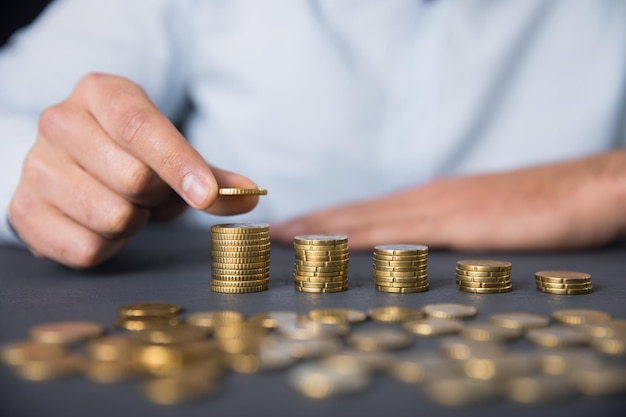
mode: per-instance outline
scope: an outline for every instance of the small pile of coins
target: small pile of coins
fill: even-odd
[[[390,244],[388,245],[379,245],[374,248],[373,261],[374,283],[377,290],[382,292],[397,293],[414,293],[427,291],[429,287],[427,269],[428,247],[423,245],[397,244]]]
[[[269,224],[239,223],[212,225],[211,230],[212,251],[211,256],[211,283],[210,287],[212,291],[223,293],[247,293],[263,291],[268,289],[270,268],[270,247]]]
[[[466,292],[482,294],[488,294],[509,292],[513,289],[510,276],[511,272],[511,263],[506,261],[488,260],[458,260],[456,268],[456,280],[459,290]]]
[[[591,280],[591,275],[587,273],[574,271],[568,271],[551,270],[547,271],[539,271],[535,273],[535,278],[538,291],[554,294],[565,295],[570,295],[587,294],[593,292],[593,286]]]
[[[348,237],[344,235],[299,235],[294,238],[295,261],[294,270],[294,280],[295,290],[312,293],[321,293],[340,292],[348,289],[348,264],[349,260]]]

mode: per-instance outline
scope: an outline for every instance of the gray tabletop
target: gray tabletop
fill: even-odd
[[[210,291],[210,233],[206,230],[194,230],[164,225],[147,228],[121,253],[103,266],[85,271],[72,270],[48,261],[35,259],[26,251],[15,248],[0,248],[0,343],[26,338],[28,328],[39,323],[77,319],[98,321],[111,330],[117,307],[125,303],[157,300],[178,303],[188,312],[221,309],[235,309],[247,315],[265,311],[286,310],[305,311],[323,307],[351,307],[365,310],[376,306],[391,305],[417,307],[436,302],[455,302],[475,305],[479,310],[478,320],[485,319],[494,312],[530,311],[546,315],[563,308],[590,308],[604,310],[617,317],[626,317],[626,244],[588,251],[556,253],[467,253],[431,250],[428,263],[430,290],[422,293],[399,295],[376,292],[373,285],[370,253],[350,252],[349,291],[332,294],[311,294],[296,292],[293,286],[293,249],[272,244],[270,288],[265,292],[237,295],[218,294]],[[252,375],[228,374],[219,391],[209,400],[181,406],[160,406],[149,403],[141,394],[138,383],[99,384],[79,378],[47,382],[28,382],[16,378],[6,366],[0,366],[0,416],[159,416],[163,415],[192,416],[262,415],[285,416],[359,416],[390,415],[396,417],[422,415],[505,416],[534,414],[556,416],[623,415],[626,410],[626,396],[596,397],[575,397],[567,401],[544,405],[521,405],[505,401],[465,408],[451,408],[434,404],[415,386],[399,383],[386,376],[379,376],[369,391],[356,396],[325,401],[310,400],[295,393],[289,386],[284,371]],[[479,295],[464,293],[456,288],[454,273],[456,261],[469,256],[512,261],[513,291],[505,294]],[[534,272],[546,269],[562,269],[584,271],[592,274],[595,291],[589,295],[561,296],[540,293],[535,289]],[[418,339],[414,348],[432,348],[432,340]]]

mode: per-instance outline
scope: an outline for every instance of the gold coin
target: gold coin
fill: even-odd
[[[480,288],[470,287],[462,285],[458,285],[459,290],[466,292],[480,294],[487,294],[506,293],[512,291],[512,285],[509,285],[497,288]]]
[[[389,371],[392,377],[402,382],[414,384],[432,380],[436,380],[458,376],[458,372],[453,366],[452,361],[433,352],[422,352],[408,351],[396,354],[393,358],[393,363]]]
[[[557,289],[557,290],[561,289],[578,290],[586,290],[593,287],[590,283],[579,283],[573,284],[569,283],[565,284],[557,283],[545,283],[537,281],[536,284],[538,288],[542,288],[548,290]]]
[[[423,270],[427,268],[427,262],[421,261],[398,261],[378,260],[374,260],[373,265],[374,269],[384,270],[384,268],[388,268],[392,267],[399,268],[403,267],[406,268],[411,268],[408,270]]]
[[[598,338],[591,340],[591,347],[598,351],[609,355],[622,356],[626,355],[626,338],[622,336],[623,337],[612,337]]]
[[[294,273],[294,282],[299,283],[326,283],[347,282],[348,279],[346,274],[335,274],[337,273],[329,274],[315,275],[298,273]]]
[[[345,261],[311,261],[295,260],[294,264],[296,268],[301,266],[314,267],[344,267],[346,270],[349,262]]]
[[[29,334],[32,339],[38,342],[45,343],[70,344],[80,342],[97,337],[104,333],[104,328],[99,324],[94,322],[76,321],[69,321],[65,322],[59,322],[42,324],[31,327]]]
[[[269,255],[271,250],[271,243],[261,243],[250,245],[235,245],[231,246],[227,245],[215,244],[211,244],[212,255],[219,258],[236,258],[248,256],[262,256],[264,257]]]
[[[218,286],[211,284],[210,289],[215,292],[222,293],[239,294],[257,292],[266,291],[269,286],[265,285],[246,287],[232,287]]]
[[[398,244],[387,244],[385,245],[378,245],[374,247],[375,252],[379,252],[381,253],[399,255],[418,254],[422,254],[428,252],[428,246],[424,245]]]
[[[507,271],[511,269],[512,264],[507,261],[491,260],[477,259],[475,260],[461,260],[457,261],[457,269],[463,270],[476,271]]]
[[[525,330],[525,329],[545,327],[549,325],[549,319],[543,316],[537,314],[522,312],[512,312],[510,313],[505,313],[493,314],[490,318],[490,322],[495,325],[508,328]]]
[[[421,289],[425,290],[429,288],[429,283],[420,281],[412,282],[382,282],[378,281],[374,283],[378,287],[393,289],[394,288],[410,288]]]
[[[396,323],[423,318],[424,314],[420,310],[408,307],[394,306],[383,306],[369,309],[367,313],[371,319],[379,322]]]
[[[207,338],[207,331],[200,327],[182,324],[171,328],[149,330],[139,334],[139,339],[146,343],[159,344],[179,344],[200,341]]]
[[[596,338],[610,338],[615,337],[622,338],[626,338],[626,319],[613,319],[609,321],[588,323],[582,324],[580,328],[591,337]]]
[[[593,396],[624,395],[626,392],[626,374],[621,367],[600,367],[596,369],[590,369],[579,372],[573,375],[573,381],[577,391],[585,395]]]
[[[429,383],[425,387],[425,391],[430,399],[439,404],[453,406],[461,406],[481,404],[493,401],[498,398],[500,390],[494,381],[485,381],[461,377],[452,377],[448,378],[435,380]]]
[[[403,323],[404,329],[413,334],[424,336],[433,336],[458,333],[463,328],[463,324],[460,320],[454,319],[448,319],[434,318],[415,319],[408,320]]]
[[[273,329],[307,319],[305,314],[292,311],[272,311],[268,312],[258,313],[252,316],[247,321],[268,329]]]
[[[210,311],[201,311],[188,314],[185,320],[187,324],[208,329],[212,329],[223,324],[234,323],[240,323],[244,321],[244,315],[236,311],[226,310],[212,310]]]
[[[507,275],[499,277],[477,277],[456,275],[457,282],[458,281],[474,283],[494,283],[499,284],[506,283],[510,283],[511,281],[510,275]]]
[[[348,238],[346,235],[336,234],[337,235],[328,234],[330,235],[320,234],[312,234],[308,235],[298,235],[294,237],[294,243],[300,245],[320,245],[347,244]]]
[[[374,282],[383,286],[387,283],[393,283],[424,284],[428,283],[428,276],[426,275],[414,277],[389,277],[385,276],[383,277],[374,275]]]
[[[238,196],[259,195],[267,195],[267,190],[262,188],[218,188],[218,195],[227,196]]]
[[[458,286],[470,288],[505,288],[511,286],[510,281],[492,282],[484,282],[466,281],[457,279],[456,282]]]
[[[466,339],[456,336],[450,336],[443,339],[440,343],[440,349],[446,357],[453,359],[463,361],[473,357],[483,357],[487,356],[492,357],[502,356],[508,352],[504,345],[498,343],[481,341]]]
[[[211,231],[217,233],[244,234],[253,232],[269,231],[269,224],[263,223],[228,223],[224,224],[218,224],[211,226]]]
[[[331,338],[313,339],[315,338],[307,340],[290,340],[291,344],[291,356],[297,359],[303,359],[323,357],[341,351],[343,348],[343,342],[335,338]]]
[[[517,377],[510,380],[505,383],[505,394],[508,399],[517,402],[527,404],[534,404],[552,402],[570,397],[575,393],[568,381],[559,376],[551,375],[535,375],[533,376]]]
[[[253,287],[265,285],[268,285],[269,281],[269,278],[257,280],[252,280],[248,281],[244,280],[232,281],[223,280],[212,278],[211,285],[219,287]]]
[[[414,278],[418,278],[426,276],[427,275],[418,271],[412,272],[403,272],[395,271],[397,272],[385,271],[375,271],[375,276],[378,277],[397,277]]]
[[[428,254],[414,255],[395,255],[379,253],[374,252],[373,257],[373,262],[398,262],[396,261],[404,262],[408,261],[423,262],[427,263],[428,259]]]
[[[217,341],[214,340],[210,341],[200,341],[180,344],[160,345],[145,344],[139,347],[133,352],[133,362],[136,369],[154,376],[170,376],[182,374],[186,369],[210,362],[213,362],[212,366],[217,366],[221,365],[222,356],[220,354],[220,347]]]
[[[58,379],[78,375],[82,369],[84,361],[77,355],[70,354],[55,359],[39,360],[30,360],[19,366],[13,368],[15,372],[20,378],[32,381],[44,381]]]
[[[478,311],[476,307],[469,305],[450,303],[441,303],[437,304],[429,304],[424,306],[422,310],[428,317],[445,318],[467,318],[475,316]]]
[[[557,310],[553,312],[553,319],[561,323],[569,325],[579,325],[589,323],[601,323],[611,321],[611,315],[603,311],[588,309],[563,309],[561,310]]]
[[[345,291],[349,288],[347,282],[346,285],[342,287],[324,288],[316,288],[306,287],[297,285],[296,284],[295,289],[301,292],[314,293],[332,293]]]
[[[303,340],[310,341],[318,339],[324,339],[335,338],[346,335],[350,330],[349,324],[345,323],[327,323],[308,320],[287,323],[283,326],[278,327],[276,330],[282,336],[292,340]]]
[[[350,255],[346,254],[341,256],[300,256],[296,255],[295,258],[296,261],[301,261],[306,263],[311,262],[340,262],[347,263],[349,260],[349,256]]]
[[[550,326],[550,327],[531,329],[526,333],[526,338],[536,345],[544,347],[570,347],[586,345],[589,341],[589,337],[579,330],[570,327]]]
[[[596,369],[603,366],[603,363],[597,355],[590,350],[566,347],[562,349],[556,348],[543,349],[537,352],[537,355],[540,367],[540,371],[547,374],[558,375],[573,375],[584,370],[591,369]]]
[[[537,290],[541,292],[559,295],[577,295],[588,294],[593,291],[593,287],[590,285],[589,287],[581,289],[561,289],[547,288],[539,286],[538,285]]]
[[[497,278],[506,278],[510,277],[510,270],[502,271],[481,271],[465,270],[457,268],[455,271],[456,275],[461,278],[465,277],[480,278],[490,278],[488,277]]]
[[[405,287],[401,288],[393,287],[388,287],[377,285],[375,285],[375,289],[381,292],[392,293],[404,294],[413,293],[424,292],[428,290],[430,286],[426,285],[421,287]]]
[[[131,361],[111,361],[89,360],[84,362],[82,369],[85,376],[91,381],[101,383],[116,383],[126,381],[138,377],[138,374]]]
[[[587,281],[591,279],[591,275],[587,273],[583,272],[573,271],[551,270],[545,271],[539,271],[535,273],[535,277],[544,280],[554,282],[583,281]]]
[[[347,256],[349,252],[347,249],[327,249],[307,250],[295,249],[294,252],[296,257],[301,256],[307,257],[307,256],[330,257],[338,257]]]
[[[469,339],[481,341],[491,341],[498,342],[514,340],[522,336],[522,331],[519,329],[503,327],[487,323],[474,323],[463,328],[460,332],[460,336]]]
[[[323,358],[320,363],[324,366],[345,372],[349,372],[354,368],[358,368],[367,372],[383,372],[389,370],[393,362],[393,357],[390,353],[383,351],[362,351],[347,349],[343,351],[334,353]]]
[[[152,317],[132,318],[118,317],[115,322],[115,326],[121,329],[132,331],[140,331],[165,328],[178,325],[182,322],[179,316],[174,316],[172,317]]]
[[[167,317],[174,316],[180,313],[181,307],[177,304],[165,302],[140,302],[138,303],[134,303],[122,305],[118,309],[118,315],[121,317],[135,318],[140,317],[154,317],[158,316],[163,317]]]
[[[425,268],[416,267],[412,266],[408,267],[404,266],[381,266],[373,265],[373,270],[376,275],[377,271],[388,272],[416,272],[424,274],[427,274],[427,269]]]
[[[356,323],[364,321],[367,319],[367,314],[361,310],[342,308],[335,308],[331,309],[318,309],[310,310],[308,315],[311,320],[324,323]]]
[[[260,280],[269,279],[269,271],[264,273],[246,274],[233,274],[227,275],[219,273],[213,274],[212,272],[212,280],[221,281],[241,281]]]
[[[327,245],[316,244],[316,245],[303,244],[293,243],[294,250],[299,251],[306,251],[313,250],[317,251],[324,250],[339,250],[348,251],[348,243],[334,243]]]
[[[190,378],[180,377],[171,377],[167,378],[159,378],[146,381],[143,385],[143,394],[151,401],[160,405],[172,405],[186,403],[208,397],[216,390],[217,386],[215,381],[197,377]]]
[[[265,275],[269,273],[270,269],[269,265],[262,267],[247,268],[225,267],[212,267],[211,274],[217,276],[227,276],[232,275],[236,276],[253,275]]]
[[[139,342],[137,338],[123,334],[121,335],[111,335],[95,339],[86,344],[85,351],[88,357],[93,360],[101,362],[125,361],[129,361],[132,355],[132,351],[138,346]]]
[[[370,351],[393,350],[402,349],[411,345],[413,341],[411,337],[406,332],[396,329],[384,327],[386,328],[366,329],[359,329],[354,331],[348,335],[346,340],[349,345],[354,348],[363,351]]]
[[[321,273],[338,272],[346,272],[348,268],[347,269],[347,264],[340,266],[329,267],[319,266],[309,266],[295,264],[293,269],[298,272],[306,273],[315,272]]]
[[[500,381],[516,377],[532,375],[537,372],[539,367],[537,357],[531,353],[511,351],[504,355],[499,355],[493,356],[485,352],[479,352],[463,361],[460,365],[464,374],[470,378],[484,380],[496,380]]]
[[[0,356],[3,362],[11,366],[19,366],[28,361],[35,360],[54,360],[69,354],[63,345],[36,342],[28,340],[21,341],[9,342],[3,345],[0,350]]]
[[[303,363],[290,370],[288,377],[288,381],[293,388],[302,395],[314,399],[320,399],[340,397],[363,391],[371,384],[371,377],[367,372],[354,368],[347,372],[312,363]]]
[[[346,285],[346,281],[324,282],[297,281],[295,281],[295,285],[299,287],[312,288],[341,288]]]
[[[229,256],[215,255],[214,251],[211,257],[212,265],[226,265],[230,267],[234,266],[237,268],[247,267],[244,265],[251,264],[260,264],[263,266],[269,264],[270,258],[269,253],[262,255],[252,254],[244,255],[240,254],[236,256]]]

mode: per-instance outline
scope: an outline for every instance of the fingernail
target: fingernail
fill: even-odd
[[[184,178],[182,182],[182,190],[185,195],[184,196],[188,203],[200,209],[203,205],[209,192],[209,188],[207,182],[203,178],[192,173],[188,173]]]

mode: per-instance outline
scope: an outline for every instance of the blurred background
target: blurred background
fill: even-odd
[[[0,2],[0,47],[5,44],[13,32],[24,26],[28,25],[45,7],[52,0],[22,0],[18,1],[6,1]]]

